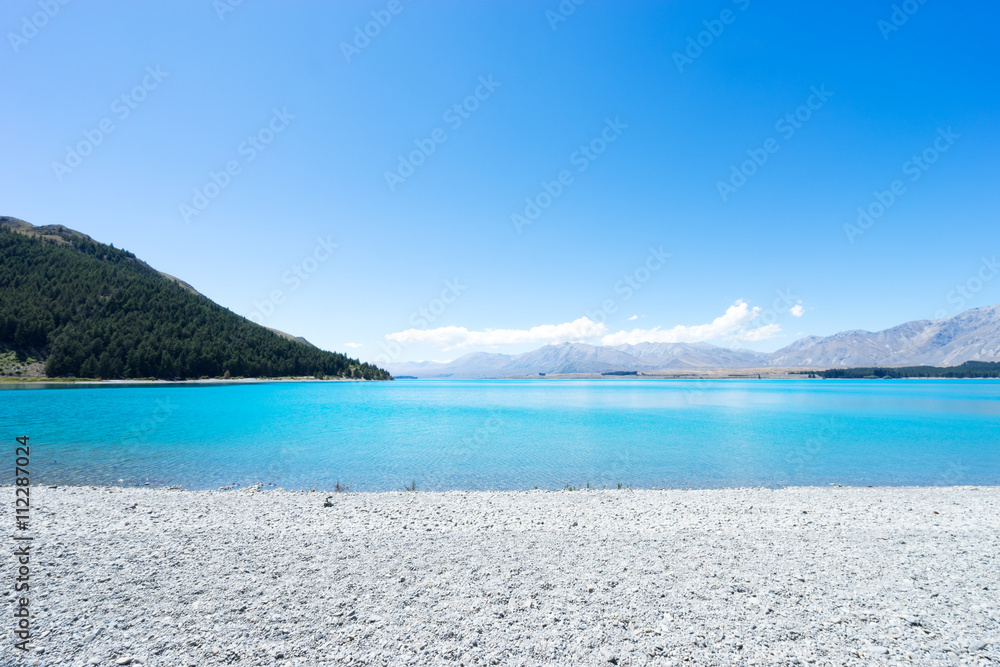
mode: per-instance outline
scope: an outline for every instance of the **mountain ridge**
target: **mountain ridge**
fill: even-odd
[[[91,243],[103,245],[88,235],[60,224],[37,226],[15,217],[9,216],[0,216],[0,227],[6,227],[15,232],[31,237],[37,238],[66,247],[73,248],[75,244],[68,239],[76,237]],[[203,297],[195,288],[188,283],[167,273],[155,269],[145,262],[132,255],[132,259],[139,264],[147,267],[192,293]],[[107,247],[114,248],[113,243]]]
[[[965,311],[939,320],[915,320],[875,332],[860,329],[846,330],[827,336],[806,336],[770,354],[722,347],[706,343],[645,343],[603,346],[580,343],[550,344],[523,354],[471,353],[449,362],[404,362],[385,364],[393,374],[430,378],[480,378],[550,374],[590,374],[623,371],[650,373],[690,370],[793,367],[818,369],[879,366],[957,366],[967,361],[1000,361],[1000,304]],[[473,355],[489,355],[476,357],[477,364],[468,363]]]

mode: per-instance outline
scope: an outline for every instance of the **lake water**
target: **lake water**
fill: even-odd
[[[418,489],[553,489],[571,486],[655,488],[810,485],[1000,485],[1000,382],[987,380],[800,380],[654,380],[400,381],[383,383],[273,383],[226,385],[41,386],[0,388],[0,422],[7,460],[0,462],[2,483],[12,483],[14,437],[30,435],[32,482],[51,484],[167,484],[199,489],[259,482],[292,489],[331,489],[337,480],[355,490],[392,490],[415,481]]]

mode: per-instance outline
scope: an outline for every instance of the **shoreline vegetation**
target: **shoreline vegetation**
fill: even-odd
[[[359,493],[264,491],[254,487],[230,491],[193,491],[144,488],[33,486],[33,530],[50,551],[38,567],[45,581],[36,595],[46,621],[44,664],[514,664],[616,665],[633,664],[983,664],[1000,660],[1000,622],[997,617],[995,556],[1000,550],[1000,487],[815,487],[650,491],[405,492]],[[12,524],[13,505],[2,504],[0,520]]]
[[[831,379],[900,379],[933,378],[986,379],[1000,378],[1000,362],[968,361],[960,365],[949,367],[923,366],[888,367],[861,367],[838,369],[829,369],[816,373],[824,378]]]

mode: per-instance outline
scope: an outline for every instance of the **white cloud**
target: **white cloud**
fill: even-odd
[[[753,331],[744,330],[744,326],[755,318],[761,312],[759,307],[750,308],[746,302],[740,300],[728,308],[725,314],[707,324],[688,326],[679,325],[667,330],[658,327],[651,329],[635,329],[629,332],[622,331],[604,336],[601,342],[605,345],[635,344],[645,342],[677,343],[682,342],[701,342],[723,338],[733,338],[739,340],[760,340],[777,334],[780,330],[779,325],[768,325]],[[741,336],[764,336],[752,338],[741,338]]]
[[[798,318],[803,316],[804,312],[804,307],[800,304],[798,304],[789,309],[789,313],[793,316]]]
[[[609,334],[606,325],[583,317],[571,322],[555,325],[542,325],[527,329],[487,329],[479,331],[453,326],[430,329],[411,329],[386,335],[385,339],[403,344],[427,344],[446,350],[455,348],[484,347],[519,344],[546,344],[570,342],[591,342],[606,345],[636,344],[643,342],[661,342],[665,343],[698,342],[725,339],[736,341],[760,341],[775,337],[782,332],[780,325],[772,324],[748,329],[747,325],[760,315],[761,307],[751,307],[742,299],[729,307],[724,314],[707,324],[688,326],[679,325],[672,328],[636,329]],[[634,315],[629,320],[637,320],[640,316]]]
[[[740,331],[733,335],[731,339],[742,341],[746,341],[750,342],[766,340],[779,335],[782,331],[780,325],[772,323],[755,329]]]
[[[358,348],[363,347],[363,344],[351,342],[350,342],[343,344],[347,347],[354,349]]]
[[[487,329],[483,331],[471,331],[464,327],[451,326],[425,330],[411,329],[386,335],[385,339],[405,344],[416,343],[428,344],[445,349],[472,347],[489,347],[501,345],[532,343],[544,344],[570,342],[583,342],[597,340],[607,332],[607,327],[602,323],[596,323],[585,316],[572,322],[555,325],[542,325],[527,329]]]

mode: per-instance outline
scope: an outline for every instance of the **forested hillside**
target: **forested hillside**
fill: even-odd
[[[391,379],[386,371],[348,357],[285,338],[239,316],[146,265],[129,252],[99,243],[84,235],[65,228],[31,226],[10,218],[0,219],[0,351],[11,350],[45,359],[45,375],[117,379],[140,378],[184,379],[226,376],[271,377],[308,375],[373,379]]]
[[[968,361],[958,366],[950,367],[918,366],[908,367],[858,367],[842,369],[831,369],[816,373],[825,378],[843,378],[852,379],[875,378],[1000,378],[1000,362]]]

